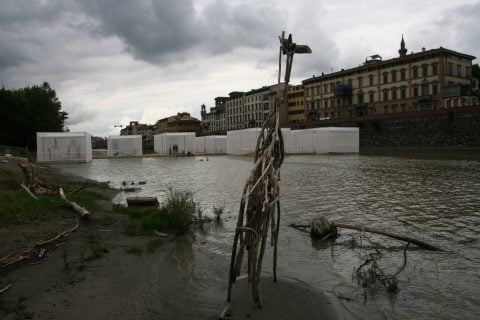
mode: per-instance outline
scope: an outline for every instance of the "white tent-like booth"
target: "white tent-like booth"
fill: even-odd
[[[256,145],[258,137],[261,131],[261,128],[247,128],[249,129],[236,130],[227,132],[227,154],[234,155],[245,155],[250,154],[255,152]]]
[[[92,147],[90,134],[83,132],[37,132],[37,162],[88,162],[92,160]]]
[[[179,132],[177,133],[165,133],[154,135],[154,151],[162,155],[189,154],[193,154],[194,152],[195,132]]]
[[[208,136],[196,137],[194,141],[195,146],[193,151],[197,154],[226,154],[227,150],[227,135],[211,135],[213,136]]]
[[[113,135],[108,137],[108,156],[138,156],[142,155],[142,135]]]

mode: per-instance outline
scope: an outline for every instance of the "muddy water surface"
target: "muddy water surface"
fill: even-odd
[[[291,278],[310,283],[314,288],[334,298],[343,317],[354,319],[480,319],[480,313],[480,181],[480,158],[476,156],[456,156],[428,154],[400,155],[394,157],[367,155],[291,156],[286,158],[281,170],[282,220],[281,224],[278,273],[280,277]],[[66,172],[100,181],[107,181],[114,187],[120,188],[124,185],[142,188],[132,193],[121,193],[114,201],[124,204],[126,195],[143,195],[164,197],[169,188],[193,191],[205,214],[213,216],[213,206],[224,208],[223,223],[219,225],[209,225],[188,237],[176,242],[173,256],[178,270],[176,278],[170,281],[180,284],[178,291],[162,295],[163,308],[184,316],[215,315],[225,300],[230,254],[240,195],[254,159],[246,157],[217,156],[205,161],[206,157],[96,160],[86,164],[59,166]],[[381,248],[382,256],[378,263],[386,273],[393,274],[402,266],[404,244],[381,236],[361,236],[356,232],[343,230],[334,243],[312,240],[308,234],[288,227],[290,223],[302,224],[318,214],[347,223],[381,228],[429,242],[446,250],[440,253],[421,250],[412,245],[408,251],[406,267],[398,277],[399,292],[393,296],[380,289],[365,289],[352,280],[352,270],[362,264],[367,254],[374,251],[373,246]],[[155,283],[155,267],[161,268],[160,264],[152,264],[149,271],[153,280],[139,295],[139,299],[148,300],[149,292],[162,290]],[[271,275],[271,252],[267,250],[264,268],[264,275]],[[178,299],[187,304],[188,308],[179,308]]]

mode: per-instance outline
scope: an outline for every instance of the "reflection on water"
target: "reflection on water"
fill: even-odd
[[[478,240],[480,229],[480,158],[471,152],[465,156],[448,157],[417,153],[391,156],[358,155],[354,156],[291,156],[286,158],[281,170],[282,226],[280,233],[278,274],[296,278],[308,282],[319,290],[338,297],[345,317],[368,319],[480,319],[480,300],[478,293],[480,286],[480,250]],[[241,191],[252,166],[252,158],[244,157],[218,156],[202,162],[200,157],[99,160],[84,164],[60,166],[64,171],[100,181],[108,181],[112,187],[121,188],[123,181],[136,184],[140,181],[147,181],[135,194],[163,197],[169,188],[191,190],[205,212],[213,217],[212,207],[225,207],[222,226],[206,226],[204,231],[197,232],[193,245],[177,244],[176,256],[185,278],[184,282],[199,293],[189,302],[205,310],[206,314],[215,314],[226,293],[227,277],[233,234]],[[363,224],[414,237],[446,249],[442,253],[420,250],[411,245],[409,250],[407,266],[399,276],[399,292],[394,299],[381,290],[367,292],[367,301],[363,289],[351,280],[352,270],[359,266],[368,252],[365,246],[352,246],[351,238],[360,236],[356,232],[344,230],[334,242],[317,242],[307,234],[286,226],[291,223],[305,223],[318,214],[350,224]],[[403,262],[403,243],[380,236],[369,235],[371,241],[388,247],[379,262],[387,273],[394,273]],[[271,273],[271,252],[267,250],[263,273]],[[126,194],[122,193],[115,201],[124,202]]]

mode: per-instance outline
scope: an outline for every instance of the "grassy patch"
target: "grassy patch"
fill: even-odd
[[[187,191],[174,191],[170,190],[164,202],[157,208],[132,208],[116,206],[114,210],[117,212],[127,214],[136,220],[126,225],[125,233],[129,235],[136,235],[155,230],[169,230],[184,231],[190,226],[195,219],[196,209],[196,204],[193,200],[193,196],[191,192]]]
[[[105,242],[102,242],[102,239],[98,236],[90,235],[86,237],[83,247],[82,254],[82,260],[88,261],[98,259],[102,257],[105,254],[109,252],[109,250]]]
[[[38,221],[43,221],[58,217],[66,217],[71,216],[71,211],[66,206],[64,202],[58,196],[52,195],[45,195],[36,200],[30,197],[24,190],[20,191],[0,191],[0,225],[17,224]]]
[[[37,200],[32,198],[24,190],[0,190],[0,226],[4,225],[28,223],[39,221],[46,221],[54,218],[71,217],[76,214],[57,194],[49,194],[39,195]],[[70,201],[76,202],[90,211],[98,211],[101,207],[95,202],[103,196],[94,192],[86,191],[84,192],[68,194],[67,197]]]

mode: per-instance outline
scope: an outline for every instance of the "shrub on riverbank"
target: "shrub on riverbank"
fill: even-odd
[[[193,198],[193,194],[189,191],[181,191],[169,190],[166,199],[162,202],[158,208],[138,208],[116,207],[115,211],[122,213],[126,213],[135,218],[136,222],[127,224],[126,233],[130,235],[134,235],[154,230],[169,230],[184,231],[195,221],[197,206]]]

